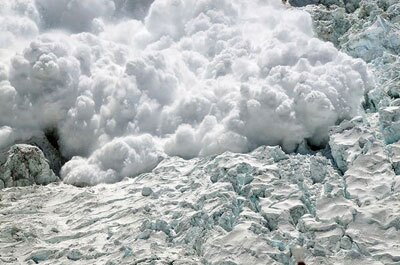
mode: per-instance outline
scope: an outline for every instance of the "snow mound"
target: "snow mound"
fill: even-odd
[[[18,186],[24,186],[36,184],[43,185],[58,181],[59,179],[52,171],[42,151],[38,147],[29,145],[19,144],[13,146],[9,149],[7,158],[4,164],[0,165],[0,188],[4,188]]]
[[[392,107],[388,107],[379,109],[379,111],[380,123],[383,136],[387,144],[391,144],[396,142],[400,140],[400,106],[390,106]]]

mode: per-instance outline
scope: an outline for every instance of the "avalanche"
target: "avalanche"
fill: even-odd
[[[399,263],[400,215],[400,103],[399,98],[400,7],[396,0],[288,0],[286,4],[276,0],[137,0],[18,0],[0,2],[0,189],[0,264],[199,264],[212,265],[277,264],[294,265],[299,258],[299,246],[303,249],[306,264],[394,265]]]
[[[1,59],[0,108],[0,142],[4,148],[17,142],[27,142],[33,137],[44,137],[48,131],[54,132],[59,151],[66,162],[60,173],[65,183],[90,185],[115,182],[126,176],[133,176],[152,170],[164,156],[177,156],[187,159],[226,152],[248,152],[262,145],[280,145],[287,152],[298,151],[299,146],[308,145],[322,147],[327,144],[329,127],[343,120],[359,115],[365,94],[373,88],[374,82],[364,62],[338,51],[332,44],[314,38],[311,18],[308,13],[284,6],[278,1],[265,1],[157,0],[149,6],[148,1],[143,1],[142,10],[148,10],[145,18],[132,11],[137,9],[126,2],[107,0],[65,0],[56,2],[45,0],[3,1],[0,16],[6,22],[0,30],[12,38],[11,42],[0,42],[0,46],[6,55]]]

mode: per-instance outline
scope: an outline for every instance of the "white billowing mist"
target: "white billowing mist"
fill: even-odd
[[[334,47],[313,37],[311,18],[307,13],[284,7],[278,0],[154,0],[129,1],[119,0],[18,0],[0,1],[0,147],[41,134],[48,129],[57,128],[62,155],[73,158],[63,166],[61,177],[68,183],[93,185],[100,182],[115,182],[126,176],[136,175],[151,170],[166,155],[175,155],[188,158],[219,153],[226,151],[246,152],[262,145],[280,145],[287,151],[293,151],[305,139],[316,146],[326,142],[328,129],[339,120],[357,115],[365,92],[370,89],[372,82],[365,64],[338,51]]]

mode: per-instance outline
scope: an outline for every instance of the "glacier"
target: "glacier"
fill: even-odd
[[[213,264],[229,265],[250,264],[296,264],[299,247],[304,252],[305,264],[352,264],[400,265],[400,106],[399,95],[400,7],[396,0],[312,0],[262,1],[266,6],[258,6],[257,1],[138,1],[136,5],[124,0],[78,1],[19,0],[0,4],[1,31],[9,37],[0,39],[0,186],[0,262],[6,264]],[[238,14],[238,5],[248,11]],[[9,177],[15,172],[22,172],[14,179]],[[20,108],[29,101],[29,109]],[[22,55],[17,52],[26,47]]]
[[[304,247],[307,264],[396,264],[400,260],[398,243],[400,206],[399,202],[400,186],[383,145],[372,137],[370,128],[356,120],[336,130],[334,137],[339,135],[341,130],[347,131],[341,141],[336,137],[332,145],[342,145],[341,150],[348,155],[344,163],[347,169],[344,175],[334,166],[335,162],[321,155],[288,155],[279,147],[261,147],[248,154],[226,153],[215,156],[186,160],[176,157],[166,158],[151,172],[113,184],[100,184],[94,187],[80,188],[61,183],[39,186],[9,188],[1,192],[0,227],[1,260],[5,264],[71,264],[127,264],[295,264],[291,249],[299,245]]]

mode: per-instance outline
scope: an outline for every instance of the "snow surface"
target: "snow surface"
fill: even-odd
[[[217,156],[187,160],[175,157],[166,158],[151,172],[111,185],[98,185],[94,187],[78,188],[64,184],[7,189],[1,192],[2,204],[0,211],[0,260],[5,264],[73,264],[102,264],[295,264],[290,250],[298,245],[304,246],[306,264],[398,264],[400,250],[399,246],[400,184],[395,184],[395,176],[382,147],[377,144],[366,148],[366,155],[357,157],[344,175],[339,174],[328,159],[320,155],[287,155],[278,147],[261,147],[248,154],[225,153]]]

